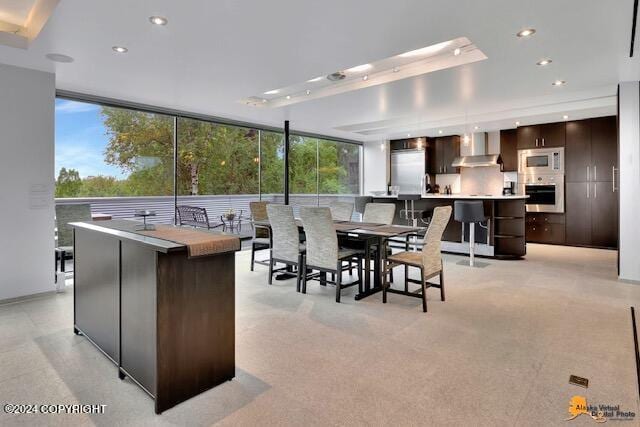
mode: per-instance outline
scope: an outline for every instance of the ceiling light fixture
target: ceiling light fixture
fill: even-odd
[[[151,16],[150,18],[149,16],[149,20],[152,24],[162,26],[166,25],[168,22],[167,18],[160,16]]]
[[[290,100],[291,98],[290,94],[289,96],[288,94],[286,97],[287,100]]]
[[[532,28],[528,28],[522,30],[517,33],[517,36],[521,38],[531,36],[536,33],[536,30]]]
[[[443,130],[438,130],[438,134],[443,134]]]
[[[400,71],[400,68],[399,67],[395,67],[391,70],[395,73],[396,73]]]
[[[368,75],[364,75],[362,78],[363,81],[367,81],[369,78],[369,76]]]
[[[474,130],[478,130],[479,128],[480,127],[476,126],[475,125]]]
[[[117,53],[127,53],[128,51],[129,50],[125,47],[119,46],[113,46],[112,49],[114,51]]]
[[[411,134],[409,133],[408,132],[407,137],[411,137]]]
[[[552,83],[553,86],[561,86],[567,83],[565,82],[567,81],[561,80],[557,80]]]
[[[519,126],[520,124],[519,120],[518,122],[517,120],[515,123],[516,126]]]
[[[431,55],[440,51],[451,45],[451,41],[447,41],[440,43],[436,44],[422,48],[406,52],[399,55],[399,57],[406,58]]]
[[[320,81],[325,77],[322,76],[321,76],[307,80],[308,83],[312,83]]]
[[[262,99],[262,103],[267,103],[268,102],[267,99]]]
[[[263,93],[266,95],[272,95],[280,93],[278,92],[280,91],[276,89],[274,90],[270,90],[266,92]]]
[[[460,48],[456,48],[453,52],[454,56],[459,56],[461,54],[461,50]]]
[[[563,115],[563,119],[566,120],[570,119],[569,118],[569,116],[567,115]]]
[[[311,93],[311,91],[310,90],[306,90],[306,95],[310,95]]]
[[[372,68],[372,65],[370,64],[365,64],[357,66],[347,69],[346,72],[355,73],[363,72],[368,70]]]
[[[547,58],[546,58],[537,62],[536,65],[541,66],[545,66],[553,62],[551,59]]]
[[[74,62],[74,58],[71,57],[63,54],[54,53],[50,53],[45,55],[46,58],[54,62],[65,63],[70,63]]]

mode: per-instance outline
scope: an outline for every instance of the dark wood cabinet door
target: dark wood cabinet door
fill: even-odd
[[[618,245],[618,193],[613,191],[612,182],[590,182],[592,191],[591,204],[591,245],[598,247],[616,248]]]
[[[576,121],[567,122],[566,127],[565,169],[566,177],[566,182],[586,182],[588,177],[587,168],[591,167],[591,120],[580,120]]]
[[[592,190],[589,186],[593,184],[586,182],[568,182],[565,184],[566,192],[566,242],[570,245],[591,245],[591,226],[592,222],[591,215],[591,204]],[[586,194],[588,190],[591,194]]]
[[[539,128],[536,124],[532,126],[521,126],[517,128],[517,149],[525,149],[538,148],[540,133]]]
[[[500,151],[503,162],[503,172],[517,172],[518,168],[517,147],[517,129],[500,130]]]
[[[560,122],[558,123],[551,123],[539,125],[540,129],[540,133],[539,148],[554,147],[564,147],[566,143],[566,122]]]
[[[459,173],[459,168],[452,167],[452,164],[456,157],[460,157],[460,138],[457,136],[452,136],[443,140],[442,155],[442,160],[444,173],[452,174],[455,173]]]
[[[591,165],[592,163],[592,181],[611,182],[613,178],[613,168],[617,166],[618,151],[617,146],[617,125],[615,116],[596,118],[591,120],[592,126],[591,142],[592,146]]]

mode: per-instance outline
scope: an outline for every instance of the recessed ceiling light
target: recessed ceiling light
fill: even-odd
[[[287,100],[291,99],[291,97],[292,96],[288,95],[286,97]]]
[[[391,70],[395,73],[396,73],[400,71],[400,68],[399,67],[395,67]]]
[[[363,81],[367,81],[369,77],[368,75],[365,75],[362,77]]]
[[[74,62],[74,58],[71,57],[66,55],[55,53],[50,53],[45,55],[46,58],[52,61],[62,63],[70,63]]]
[[[365,64],[357,66],[347,69],[346,72],[357,73],[366,71],[372,68],[372,65],[370,64]]]
[[[461,54],[461,50],[460,48],[456,48],[453,52],[454,56],[459,56]]]
[[[537,62],[536,65],[541,66],[545,66],[553,62],[551,61],[553,60],[546,58]]]
[[[517,120],[515,123],[516,126],[519,126],[520,124],[519,120],[518,122]]]
[[[531,36],[536,33],[536,30],[532,28],[529,28],[519,31],[517,34],[518,37],[527,37]]]
[[[306,90],[306,95],[310,95],[311,93],[311,91],[310,90]]]
[[[310,83],[321,81],[324,77],[322,76],[318,76],[320,77],[313,78],[309,80],[306,81]]]
[[[561,80],[557,80],[552,83],[553,86],[561,86],[567,83],[565,82],[567,81]]]
[[[407,137],[411,137],[411,134],[409,133],[408,132]]]
[[[114,46],[113,45],[112,50],[118,53],[127,53],[128,51],[129,50],[125,47],[119,46]]]
[[[566,120],[570,119],[569,118],[569,116],[567,115],[563,115],[563,119]]]
[[[163,26],[167,24],[168,22],[167,18],[160,16],[153,16],[149,17],[149,20],[152,24],[157,25]]]
[[[478,130],[479,128],[480,127],[476,126],[475,125],[474,130]]]
[[[262,103],[266,103],[269,101],[266,99],[262,99]]]
[[[279,92],[280,91],[276,89],[274,90],[270,90],[266,92],[264,92],[265,95],[269,95],[278,94]]]
[[[444,42],[429,46],[411,51],[406,52],[399,55],[400,57],[404,58],[430,55],[438,52],[447,47],[451,44],[451,40],[450,41]]]
[[[443,130],[438,130],[438,134],[442,134],[443,132]]]

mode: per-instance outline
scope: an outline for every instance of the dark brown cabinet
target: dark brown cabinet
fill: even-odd
[[[503,163],[503,172],[517,172],[518,168],[518,163],[517,152],[518,148],[517,131],[516,129],[500,130],[500,152]]]
[[[517,129],[517,148],[520,149],[542,148],[549,147],[561,147],[565,146],[565,141],[566,137],[565,132],[565,125],[564,121],[559,123],[552,123],[539,125],[521,126]]]
[[[392,151],[424,149],[427,146],[428,138],[422,137],[420,138],[414,138],[395,140],[390,140],[390,147]]]
[[[460,137],[456,135],[452,136],[440,137],[435,138],[433,142],[428,149],[428,172],[431,174],[452,174],[459,173],[459,168],[452,167],[451,165],[456,157],[460,156]]]
[[[554,244],[565,244],[565,214],[539,213],[526,213],[526,238],[527,242]]]
[[[617,248],[618,220],[618,198],[615,183],[617,168],[617,126],[615,116],[584,120],[574,121],[566,123],[567,144],[565,153],[566,183],[566,213],[567,217],[566,234],[567,244],[573,245]]]

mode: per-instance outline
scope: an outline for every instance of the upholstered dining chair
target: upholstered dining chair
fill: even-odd
[[[331,213],[332,219],[336,221],[351,221],[354,209],[354,205],[352,203],[344,202],[334,202],[329,206]]]
[[[389,271],[396,266],[405,265],[405,290],[392,289],[386,278],[386,274],[383,283],[383,303],[387,303],[387,293],[394,293],[413,297],[422,298],[423,311],[427,312],[426,290],[430,287],[440,288],[441,301],[445,301],[445,296],[443,266],[441,254],[441,242],[444,231],[450,219],[452,210],[451,206],[441,206],[434,209],[431,221],[424,238],[424,244],[421,252],[405,251],[388,256],[385,262],[385,273]],[[418,268],[420,272],[420,280],[408,279],[408,267]],[[420,283],[421,289],[416,292],[410,292],[407,284],[411,283]],[[439,284],[432,283],[427,280],[439,275]]]
[[[326,274],[330,273],[335,276],[336,296],[336,302],[340,303],[341,295],[341,290],[354,285],[361,285],[364,276],[361,267],[362,251],[355,249],[339,249],[337,234],[333,222],[330,209],[326,207],[308,207],[302,206],[300,210],[300,215],[306,235],[306,251],[302,279],[302,292],[306,294],[306,285],[310,271],[316,270],[320,272],[319,276],[321,284],[326,283]],[[350,284],[342,284],[342,263],[356,257],[358,261],[358,279]]]
[[[268,285],[271,285],[274,271],[274,267],[276,263],[280,263],[297,268],[296,283],[296,290],[300,292],[301,278],[301,273],[303,268],[305,245],[300,243],[299,233],[297,224],[296,224],[292,207],[288,205],[270,204],[266,207],[271,230],[271,240],[272,240],[270,252]]]
[[[366,223],[392,224],[394,219],[396,207],[395,203],[367,203],[364,210],[362,222]]]
[[[262,201],[249,202],[251,218],[251,223],[253,231],[253,235],[251,245],[251,266],[250,270],[254,271],[254,264],[269,265],[269,261],[255,261],[255,255],[256,251],[268,249],[271,247],[271,240],[269,227],[257,225],[254,221],[268,221],[267,206],[270,202]]]

